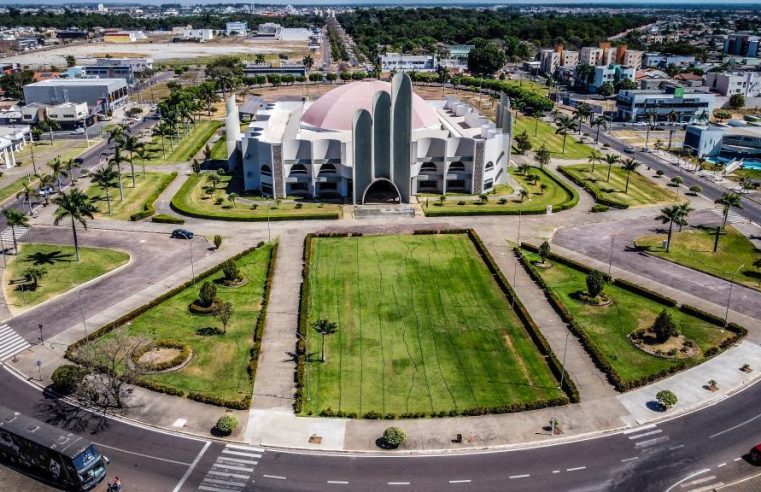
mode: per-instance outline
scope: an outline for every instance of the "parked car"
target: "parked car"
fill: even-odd
[[[78,165],[82,165],[84,163],[84,159],[80,157],[76,157],[78,158],[73,159],[73,162]]]
[[[84,128],[80,127],[72,131],[71,132],[72,135],[75,135],[84,134],[85,131]]]
[[[38,195],[42,197],[45,197],[54,193],[54,191],[53,187],[49,186],[43,186],[45,187],[40,187],[37,191]]]
[[[187,240],[193,239],[194,235],[194,233],[190,231],[183,229],[176,229],[172,231],[171,236],[172,238],[181,239],[189,239]]]
[[[761,444],[758,444],[750,450],[749,456],[752,462],[756,464],[761,464]]]
[[[628,154],[631,154],[635,153],[636,149],[635,151],[634,147],[628,146],[626,148],[625,146],[624,152]]]

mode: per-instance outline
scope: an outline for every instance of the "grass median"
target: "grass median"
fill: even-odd
[[[567,174],[572,181],[588,190],[599,201],[620,208],[624,208],[632,206],[646,206],[670,203],[676,199],[676,189],[670,191],[651,182],[636,171],[630,172],[628,192],[625,192],[627,176],[627,172],[619,166],[613,166],[610,170],[610,181],[607,180],[609,166],[602,164],[595,165],[594,173],[590,164],[562,166],[562,171]]]
[[[167,173],[150,172],[136,175],[136,186],[132,188],[132,176],[127,174],[121,176],[124,195],[124,201],[120,200],[119,186],[109,187],[108,192],[112,212],[108,214],[108,201],[106,197],[106,190],[96,185],[91,185],[87,190],[87,195],[93,198],[95,203],[99,210],[95,217],[116,220],[129,220],[131,215],[143,211],[147,201],[151,195],[156,195],[166,188],[176,175]]]
[[[567,135],[565,152],[563,152],[563,135],[555,133],[556,129],[554,126],[542,120],[538,120],[524,115],[519,115],[514,121],[514,135],[521,133],[525,130],[529,136],[532,143],[532,150],[536,151],[543,143],[551,153],[553,158],[564,159],[582,159],[587,157],[592,149],[587,145],[579,142],[578,139],[580,135],[575,132]]]
[[[178,139],[175,138],[173,142],[168,138],[164,137],[164,145],[162,149],[161,137],[153,137],[151,141],[145,147],[148,152],[150,157],[145,160],[135,159],[135,164],[161,165],[166,164],[183,163],[190,160],[203,149],[207,142],[224,123],[217,120],[201,120],[192,126],[189,132]]]

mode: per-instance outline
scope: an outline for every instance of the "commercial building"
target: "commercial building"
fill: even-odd
[[[704,85],[714,91],[724,96],[730,96],[736,94],[741,94],[747,97],[758,97],[761,93],[761,74],[754,72],[730,73],[709,72],[705,76]]]
[[[48,105],[57,105],[65,102],[82,103],[87,103],[92,112],[107,112],[126,104],[128,96],[127,80],[119,78],[120,79],[53,79],[26,85],[23,90],[26,103],[38,103]]]
[[[687,127],[685,135],[684,147],[692,150],[698,155],[704,157],[716,157],[727,160],[746,159],[761,160],[761,127],[731,120],[729,125],[692,125]]]
[[[659,68],[663,69],[671,65],[675,65],[681,67],[688,67],[696,62],[695,56],[691,55],[678,55],[655,53],[645,53],[642,63],[644,67]]]
[[[447,64],[462,66],[467,66],[468,57],[471,50],[475,48],[475,45],[467,44],[459,44],[457,45],[446,45],[444,46],[448,53],[448,56],[446,60],[441,60],[442,63],[447,62]]]
[[[68,102],[60,104],[46,107],[46,114],[48,119],[60,123],[63,129],[76,128],[86,121],[89,116],[89,111],[87,103],[83,102],[79,103]]]
[[[730,34],[724,39],[723,53],[730,56],[749,57],[754,58],[759,56],[759,37],[747,34]]]
[[[281,41],[308,41],[314,34],[311,29],[303,28],[283,28],[280,24],[272,23],[262,23],[257,26],[256,37],[265,38]]]
[[[397,72],[391,83],[375,80],[359,81],[339,86],[313,102],[285,101],[267,104],[258,110],[255,118],[244,135],[228,134],[228,143],[235,142],[242,168],[245,189],[276,197],[291,195],[341,199],[351,203],[394,202],[409,203],[411,195],[421,192],[449,192],[482,193],[506,181],[510,150],[510,133],[512,118],[507,97],[502,95],[498,103],[496,125],[471,107],[452,96],[443,101],[425,101],[413,92],[409,75]],[[228,108],[228,128],[237,128],[237,110]]]
[[[225,32],[227,36],[247,36],[248,32],[247,22],[227,22],[226,25]]]
[[[632,67],[628,67],[615,64],[612,64],[607,66],[598,66],[594,67],[594,75],[593,82],[589,85],[588,90],[591,92],[596,93],[603,84],[610,83],[615,86],[618,83],[625,80],[635,81],[636,70]]]
[[[246,64],[243,68],[244,77],[251,78],[260,75],[276,74],[281,75],[306,76],[307,70],[305,66],[300,64],[295,64],[291,65],[283,64],[277,66],[270,64]]]
[[[381,71],[386,72],[394,71],[403,72],[411,71],[424,72],[431,72],[437,70],[437,60],[436,55],[409,55],[397,53],[388,53],[379,56]]]
[[[677,116],[677,121],[681,123],[689,123],[704,117],[709,118],[713,111],[714,95],[701,88],[689,88],[670,86],[662,90],[657,89],[649,90],[624,90],[619,93],[616,100],[617,120],[629,122],[647,121],[652,113],[657,121],[667,121],[669,113],[675,112]]]
[[[124,78],[130,86],[134,84],[136,74],[152,68],[153,64],[152,58],[97,58],[95,65],[88,65],[84,67],[84,73],[86,77],[97,78]]]
[[[103,38],[104,42],[115,43],[133,43],[146,38],[146,35],[141,31],[111,31],[104,33]]]

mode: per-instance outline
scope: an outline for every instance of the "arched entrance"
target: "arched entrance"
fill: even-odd
[[[400,193],[394,184],[389,180],[384,178],[380,178],[371,183],[366,189],[363,195],[362,204],[397,204],[401,202]]]

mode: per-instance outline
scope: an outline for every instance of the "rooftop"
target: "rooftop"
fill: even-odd
[[[86,79],[70,78],[62,79],[58,78],[56,79],[50,79],[28,84],[28,86],[67,86],[78,85],[82,86],[95,85],[101,86],[103,85],[116,83],[127,84],[124,78],[100,78]]]

